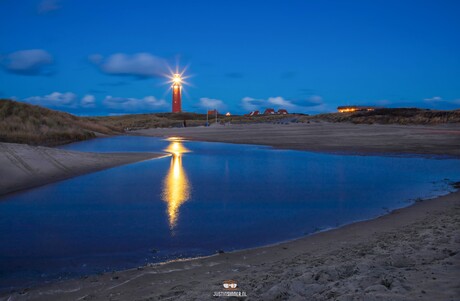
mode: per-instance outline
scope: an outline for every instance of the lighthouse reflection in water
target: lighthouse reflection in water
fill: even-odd
[[[167,211],[170,229],[173,230],[177,224],[180,206],[190,198],[191,190],[191,185],[183,168],[182,163],[182,154],[190,151],[184,147],[180,138],[168,138],[171,142],[165,150],[167,152],[171,153],[172,157],[170,167],[163,183],[162,199],[167,203]]]

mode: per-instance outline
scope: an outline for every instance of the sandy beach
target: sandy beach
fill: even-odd
[[[155,128],[130,132],[133,134],[164,137],[171,136],[179,136],[194,140],[235,143],[268,145],[277,148],[326,152],[355,153],[376,153],[423,154],[460,156],[460,124],[449,124],[433,126],[385,125],[374,124],[370,125],[343,123],[312,122],[307,123],[268,124],[270,123],[240,125],[236,124],[224,126],[178,128]]]
[[[23,144],[5,143],[0,143],[0,177],[2,180],[0,183],[0,196],[13,192],[46,184],[80,175],[105,169],[121,165],[164,156],[164,154],[144,153],[91,153],[70,151],[52,148],[31,146]]]
[[[238,291],[247,294],[246,300],[457,300],[460,295],[460,191],[430,200],[425,200],[373,220],[359,222],[280,244],[228,253],[217,253],[210,257],[182,260],[161,264],[153,264],[135,269],[90,276],[79,279],[66,280],[16,292],[4,293],[0,300],[197,300],[220,299],[212,294],[224,291],[222,283],[227,280],[235,280],[238,284]],[[454,127],[426,127],[372,126],[372,131],[366,126],[327,124],[295,125],[255,125],[208,128],[162,129],[153,129],[136,132],[154,136],[181,136],[193,139],[247,143],[254,137],[256,143],[283,148],[372,153],[415,153],[460,156],[458,129]],[[17,150],[39,152],[33,147],[13,145]],[[111,159],[113,154],[102,155],[87,154]],[[57,154],[61,150],[46,149]],[[289,145],[286,140],[296,141]],[[66,152],[74,156],[83,155]],[[340,138],[342,134],[350,139]],[[425,142],[428,136],[434,138]]]

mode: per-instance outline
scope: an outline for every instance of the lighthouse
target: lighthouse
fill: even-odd
[[[182,90],[181,82],[182,80],[180,74],[176,73],[173,77],[172,92],[172,112],[174,113],[178,113],[182,111],[181,108],[181,88]]]

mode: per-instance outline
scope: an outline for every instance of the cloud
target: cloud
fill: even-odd
[[[131,98],[117,97],[107,96],[103,101],[103,103],[107,108],[116,110],[134,111],[150,110],[148,111],[164,109],[170,105],[166,101],[162,99],[158,99],[153,96],[147,96],[143,98]]]
[[[169,108],[169,103],[162,99],[158,99],[153,96],[147,96],[143,98],[135,98],[106,96],[101,103],[96,101],[96,97],[92,94],[85,94],[80,98],[77,94],[70,92],[60,93],[62,92],[53,92],[43,96],[33,96],[21,99],[21,101],[54,109],[58,109],[70,112],[87,112],[96,108],[100,111],[108,111],[106,110],[116,111],[113,113],[136,113],[158,111],[164,111]]]
[[[38,13],[40,14],[44,14],[49,13],[49,12],[58,10],[61,8],[60,1],[58,0],[43,0],[39,3],[38,8]]]
[[[440,102],[444,100],[442,98],[438,96],[435,96],[431,98],[425,98],[424,101],[429,102]]]
[[[241,106],[244,107],[242,108],[248,111],[252,111],[257,110],[264,105],[265,101],[252,98],[253,97],[244,97],[241,102]]]
[[[33,49],[29,50],[22,50],[11,53],[6,56],[1,62],[3,67],[7,72],[16,74],[25,75],[35,76],[42,75],[52,75],[53,71],[49,68],[53,63],[53,58],[47,51],[40,49]]]
[[[91,63],[98,67],[101,72],[111,75],[122,76],[133,76],[139,78],[160,77],[167,72],[167,65],[164,59],[148,53],[139,53],[131,55],[121,53],[117,53],[105,58],[98,54],[90,55],[88,58]]]
[[[95,96],[90,94],[86,94],[81,100],[81,102],[80,102],[83,107],[94,107],[95,105]]]
[[[257,99],[250,97],[244,97],[241,101],[241,105],[244,110],[249,111],[259,110],[259,111],[263,110],[267,108],[284,109],[288,110],[290,112],[297,112],[301,113],[306,112],[324,112],[329,109],[324,103],[322,97],[315,95],[305,99],[295,100],[288,100],[283,97],[279,96],[274,97],[270,97],[266,99]]]
[[[295,109],[297,106],[290,101],[283,98],[283,97],[277,96],[279,97],[269,97],[267,101],[268,103],[268,104],[279,107],[289,110]]]
[[[217,109],[218,111],[225,110],[226,108],[226,106],[222,100],[217,99],[213,99],[204,97],[205,98],[200,98],[199,106],[202,108],[211,110],[212,109]]]
[[[456,99],[446,100],[439,96],[435,96],[433,97],[424,99],[425,104],[422,104],[422,107],[433,109],[445,110],[458,109],[460,104],[460,100]]]
[[[58,107],[65,106],[75,106],[77,98],[76,94],[69,92],[64,93],[58,92],[54,92],[48,95],[40,96],[34,96],[23,99],[26,102],[39,105],[48,106]]]

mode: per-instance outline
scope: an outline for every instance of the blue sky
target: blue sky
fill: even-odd
[[[89,0],[0,0],[0,97],[15,99],[83,115],[171,111],[171,97],[165,74],[179,62],[181,68],[188,66],[186,73],[189,77],[183,101],[183,110],[205,112],[207,108],[217,107],[221,111],[239,113],[271,107],[306,113],[333,112],[338,105],[416,106],[437,109],[460,108],[460,1],[327,1],[238,1],[158,1],[136,0],[129,1]]]

